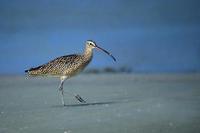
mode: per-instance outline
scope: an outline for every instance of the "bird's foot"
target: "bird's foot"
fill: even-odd
[[[86,103],[86,101],[82,99],[79,95],[75,95],[75,97],[78,101],[82,103]]]

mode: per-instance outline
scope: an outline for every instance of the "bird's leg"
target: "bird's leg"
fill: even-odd
[[[61,101],[64,106],[65,106],[64,97],[64,92],[63,85],[65,80],[66,79],[61,77],[61,81],[59,87],[59,91],[61,91]]]
[[[63,85],[66,78],[66,77],[63,76],[60,78],[61,82],[59,86],[59,91],[61,91],[61,100],[63,105],[65,106],[64,97],[64,92]],[[72,93],[68,90],[66,93],[70,95],[73,95],[78,101],[82,103],[86,103],[85,99],[84,101],[83,98],[80,97],[80,95]]]
[[[73,93],[72,93],[69,91],[65,92],[70,95],[73,95],[78,101],[82,103],[86,103],[86,102],[82,97],[81,99],[80,95]]]
[[[86,101],[81,98],[77,93],[75,96],[75,97],[78,101],[82,103],[86,103]]]

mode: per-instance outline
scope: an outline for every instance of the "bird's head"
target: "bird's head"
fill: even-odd
[[[95,42],[91,40],[87,40],[86,43],[87,47],[91,49],[97,48],[95,47],[97,46]]]
[[[89,49],[94,49],[95,48],[100,50],[104,52],[110,56],[111,56],[114,61],[116,61],[115,57],[113,57],[111,53],[100,47],[93,41],[91,40],[87,40],[86,43],[86,47]]]

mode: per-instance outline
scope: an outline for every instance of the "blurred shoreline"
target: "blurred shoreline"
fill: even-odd
[[[191,81],[200,81],[200,73],[132,73],[134,72],[130,73],[114,72],[101,72],[97,73],[89,72],[82,72],[82,73],[72,78],[74,79],[85,78],[85,76],[90,77],[96,76],[100,78],[105,76],[106,74],[109,78],[110,76],[114,79],[119,77],[123,75],[123,77],[128,78],[126,79],[132,78],[136,81],[171,81],[176,82],[182,81],[180,82]],[[0,74],[0,80],[6,78],[6,79],[9,78],[29,78],[38,79],[36,78],[43,79],[49,79],[58,78],[60,77],[52,76],[42,76],[30,77],[25,74]]]
[[[94,75],[99,74],[97,75],[104,74],[120,74],[137,75],[180,75],[178,76],[185,75],[200,75],[200,72],[196,71],[183,71],[179,72],[177,71],[173,72],[169,71],[171,72],[162,71],[158,72],[146,71],[137,71],[130,68],[132,67],[123,66],[122,67],[116,68],[112,67],[96,68],[86,68],[83,72],[79,73],[82,75],[89,74]],[[24,76],[22,75],[26,76],[26,75],[23,71],[20,73],[0,73],[0,76]]]

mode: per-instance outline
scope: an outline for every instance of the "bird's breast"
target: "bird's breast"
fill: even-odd
[[[71,66],[69,66],[65,69],[64,74],[65,75],[69,77],[71,77],[79,73],[84,70],[85,67],[91,62],[92,58],[92,57],[88,59],[82,58],[80,58],[80,59],[76,61],[71,64],[69,65]]]

